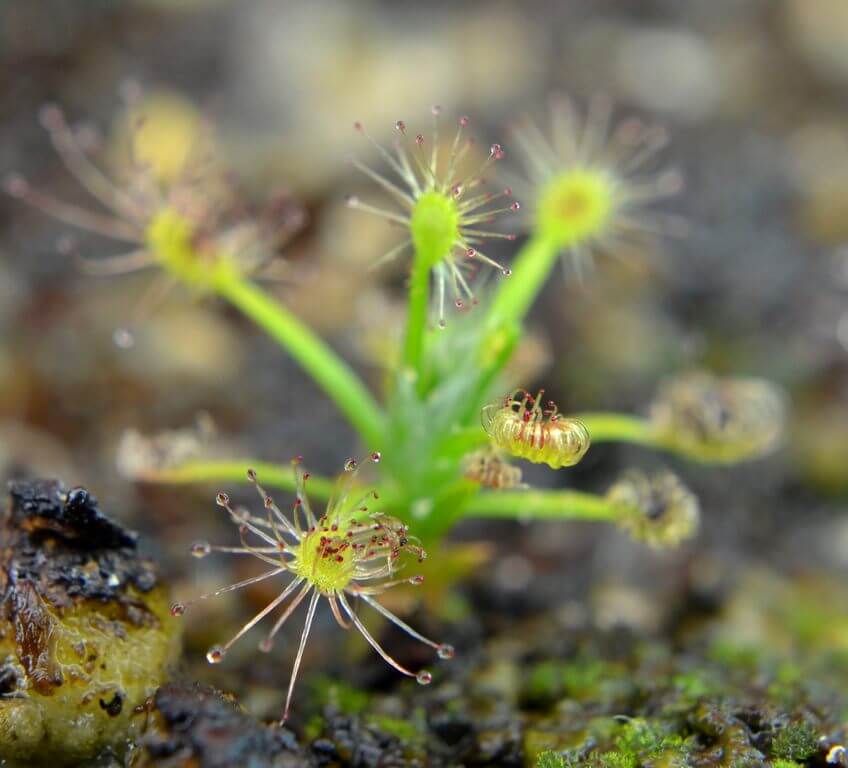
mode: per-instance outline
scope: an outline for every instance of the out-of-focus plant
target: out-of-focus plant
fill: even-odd
[[[518,127],[514,138],[526,157],[527,179],[487,192],[487,180],[507,151],[494,143],[474,167],[475,144],[466,137],[469,120],[464,116],[446,139],[440,127],[440,109],[433,108],[433,132],[415,134],[399,120],[397,145],[391,150],[371,141],[389,172],[386,176],[358,160],[353,161],[392,201],[391,209],[349,197],[350,207],[388,219],[402,231],[401,240],[386,258],[412,253],[405,331],[385,402],[379,402],[342,358],[254,279],[297,222],[286,216],[270,219],[244,215],[219,186],[196,182],[198,169],[187,157],[182,171],[151,185],[149,166],[140,166],[128,188],[112,183],[93,164],[56,109],[45,111],[44,120],[65,164],[115,215],[92,214],[36,193],[23,178],[9,178],[6,190],[70,222],[135,244],[131,255],[97,266],[112,272],[157,265],[170,282],[220,297],[251,319],[302,366],[357,431],[368,450],[381,450],[380,506],[414,527],[425,546],[433,545],[463,516],[611,520],[652,543],[675,542],[694,530],[698,508],[677,481],[619,483],[605,496],[569,491],[525,491],[506,454],[558,468],[577,463],[592,442],[627,441],[671,451],[699,461],[723,463],[756,457],[776,445],[782,422],[782,400],[766,382],[719,380],[702,373],[670,384],[661,392],[647,420],[620,414],[590,413],[566,419],[551,402],[524,392],[498,399],[514,382],[503,381],[506,366],[522,343],[525,317],[563,252],[584,272],[596,251],[614,250],[635,236],[660,234],[679,228],[677,220],[654,211],[653,204],[681,188],[676,170],[650,170],[667,139],[664,131],[629,119],[610,130],[610,104],[596,99],[583,120],[566,100],[554,103],[549,137],[529,121]],[[145,480],[171,483],[243,481],[245,466],[253,466],[270,486],[295,490],[295,474],[286,466],[237,457],[230,461],[194,460],[144,473]],[[490,222],[501,215],[519,215],[529,235],[508,269],[481,250],[488,238],[515,239]],[[470,271],[481,265],[495,267],[499,282],[477,302]],[[326,498],[332,484],[315,477],[311,495]],[[449,319],[444,305],[449,292],[459,313]],[[656,531],[673,516],[672,533]]]

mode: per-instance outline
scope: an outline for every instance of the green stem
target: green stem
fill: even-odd
[[[385,435],[385,415],[363,383],[347,364],[324,342],[284,307],[251,282],[231,274],[225,279],[218,281],[215,286],[217,292],[262,328],[287,351],[291,354],[324,390],[372,449],[380,448]]]
[[[522,322],[525,317],[555,264],[559,255],[560,249],[550,241],[537,238],[530,238],[519,251],[512,265],[512,274],[509,279],[501,280],[488,310],[488,323],[490,327],[500,327],[506,324],[516,324]]]
[[[610,442],[626,442],[657,447],[662,447],[653,430],[650,422],[640,418],[624,414],[595,412],[597,413],[569,414],[572,418],[577,418],[585,424],[593,443]]]
[[[619,514],[619,510],[607,502],[603,497],[588,493],[573,491],[500,491],[481,493],[469,501],[463,516],[481,518],[536,519],[615,521]]]
[[[478,349],[477,375],[465,409],[459,416],[460,423],[465,424],[475,422],[479,424],[480,410],[498,376],[510,359],[516,346],[520,342],[521,330],[517,324],[510,324],[484,333],[482,341]]]
[[[549,241],[531,237],[519,251],[514,261],[510,278],[499,281],[499,286],[491,300],[481,336],[477,362],[479,372],[472,407],[477,408],[494,380],[508,361],[520,336],[522,323],[557,260],[559,249]]]
[[[403,350],[403,362],[404,366],[419,372],[424,348],[424,338],[427,325],[427,320],[429,297],[429,269],[425,261],[416,254],[410,279],[408,299],[406,333]]]
[[[212,483],[216,484],[233,483],[248,483],[247,468],[255,469],[260,483],[265,486],[287,490],[295,490],[296,484],[294,472],[291,467],[267,462],[258,462],[251,459],[234,459],[223,461],[200,461],[188,462],[175,468],[152,472],[142,478],[144,482],[160,484],[175,484]],[[333,489],[333,481],[325,478],[310,475],[306,485],[310,498],[327,500]]]

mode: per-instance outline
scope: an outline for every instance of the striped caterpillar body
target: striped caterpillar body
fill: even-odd
[[[549,401],[543,406],[542,397],[545,391],[541,389],[535,397],[525,390],[519,388],[501,401],[484,406],[481,417],[484,430],[495,444],[512,455],[537,463],[545,463],[554,469],[574,465],[582,459],[590,445],[590,437],[586,426],[579,420],[561,417],[554,402]]]

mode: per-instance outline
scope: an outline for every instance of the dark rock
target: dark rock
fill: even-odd
[[[288,768],[316,765],[299,747],[292,733],[282,728],[263,724],[243,712],[233,699],[211,687],[198,685],[168,684],[158,690],[151,703],[151,715],[147,730],[137,746],[137,752],[149,761],[144,765],[190,766],[194,768],[233,768],[245,766],[252,768]]]

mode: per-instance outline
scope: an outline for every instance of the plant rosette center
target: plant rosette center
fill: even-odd
[[[208,245],[200,242],[196,228],[188,218],[172,208],[164,208],[153,216],[145,231],[145,240],[150,252],[154,254],[162,268],[185,285],[198,290],[211,290],[218,284],[232,276],[233,264],[225,255],[214,252],[214,243]]]
[[[355,550],[347,534],[347,529],[342,526],[335,531],[324,531],[319,528],[305,535],[297,547],[292,547],[296,558],[290,563],[290,567],[295,574],[311,583],[320,593],[327,595],[343,591],[352,580],[356,563]]]
[[[445,258],[460,239],[460,214],[456,202],[452,197],[437,191],[430,191],[422,194],[416,201],[411,214],[410,227],[412,242],[419,259],[429,269]]]
[[[554,176],[543,186],[538,199],[537,216],[537,231],[543,239],[556,243],[558,247],[567,247],[599,236],[608,226],[616,205],[614,181],[611,176],[602,170],[584,168],[567,171]]]

